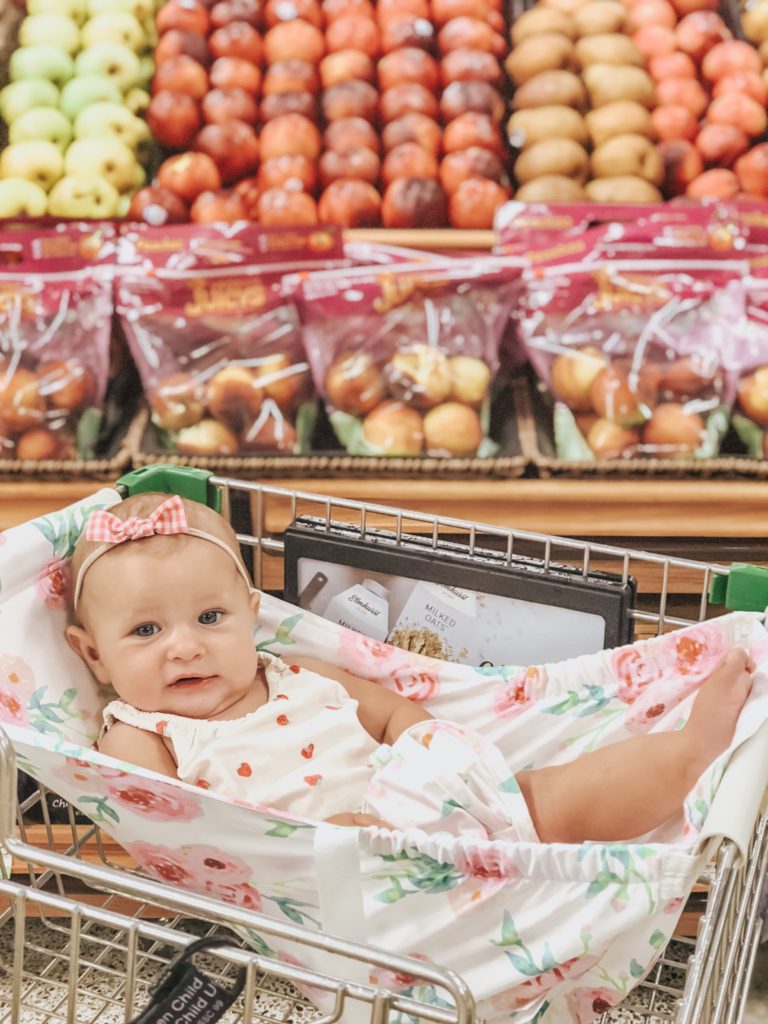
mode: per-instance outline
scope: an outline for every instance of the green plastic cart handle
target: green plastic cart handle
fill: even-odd
[[[201,469],[165,464],[159,464],[140,468],[122,476],[116,483],[116,488],[126,497],[139,493],[156,492],[177,495],[206,505],[217,512],[221,511],[221,491],[209,482],[212,473]]]
[[[723,605],[730,610],[765,612],[768,607],[768,568],[745,563],[732,563],[728,575],[716,575],[712,578],[708,597],[710,603]]]

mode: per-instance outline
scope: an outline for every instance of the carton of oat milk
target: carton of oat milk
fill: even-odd
[[[450,661],[477,663],[481,660],[477,634],[478,626],[478,602],[483,596],[471,591],[445,584],[418,582],[414,588],[398,617],[388,638],[389,642],[417,653]]]

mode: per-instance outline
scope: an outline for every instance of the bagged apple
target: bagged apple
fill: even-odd
[[[659,250],[638,243],[632,258],[606,257],[599,247],[607,243],[603,228],[585,239],[586,257],[578,262],[558,257],[525,272],[522,301],[515,315],[533,367],[554,396],[554,429],[556,454],[562,459],[593,461],[606,458],[704,458],[717,456],[735,393],[737,370],[734,337],[744,324],[744,261],[716,259],[714,251],[674,248],[669,259],[651,258]]]
[[[250,225],[235,225],[231,229],[178,227],[155,229],[139,226],[125,230],[116,290],[118,311],[163,448],[187,455],[214,456],[267,452],[303,453],[309,450],[317,411],[297,313],[289,277],[314,266],[346,264],[337,232],[270,231]]]
[[[744,283],[746,294],[746,327],[739,353],[740,374],[732,423],[735,430],[751,457],[760,459],[768,457],[768,266],[754,267]]]
[[[500,336],[508,320],[518,268],[515,261],[473,258],[440,262],[359,268],[310,274],[301,283],[298,295],[306,346],[315,385],[325,400],[336,436],[350,454],[363,455],[474,457],[494,454],[497,447],[488,435],[491,389],[498,368]]]

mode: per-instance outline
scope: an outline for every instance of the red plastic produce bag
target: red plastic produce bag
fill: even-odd
[[[68,225],[63,228],[30,232],[12,231],[0,233],[0,459],[60,460],[93,457],[97,446],[107,382],[112,315],[111,282],[105,270],[114,254],[112,229]]]
[[[635,247],[633,258],[605,257],[606,228],[586,232],[583,260],[575,261],[564,258],[544,262],[524,274],[523,300],[516,314],[521,335],[534,368],[555,396],[554,425],[556,455],[569,461],[646,456],[658,458],[715,457],[727,427],[736,384],[735,334],[744,328],[744,261],[716,259],[714,251],[673,246],[670,259],[653,258],[659,250],[627,238],[627,251]]]
[[[317,412],[293,292],[299,273],[311,267],[346,264],[338,233],[324,230],[275,232],[251,225],[235,225],[230,228],[176,226],[171,229],[134,228],[124,232],[120,274],[116,284],[117,308],[163,446],[180,454],[212,456],[262,452],[302,453],[308,450]]]
[[[491,388],[498,368],[500,338],[508,320],[519,266],[516,261],[474,258],[458,260],[314,273],[304,279],[298,293],[306,347],[315,384],[326,403],[335,433],[350,455],[444,456],[467,457],[493,454],[497,448],[488,435]]]

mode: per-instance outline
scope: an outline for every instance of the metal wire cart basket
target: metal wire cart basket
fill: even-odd
[[[219,988],[232,996],[224,1021],[325,1022],[344,1021],[433,1021],[437,1024],[469,1024],[477,1018],[471,993],[459,975],[434,965],[389,953],[156,882],[136,871],[128,855],[103,832],[35,783],[27,787],[19,802],[15,761],[10,742],[0,730],[0,1023],[95,1022],[207,1019],[184,1016],[182,1003],[170,1017],[143,1017],[143,1010],[171,962],[200,939],[225,940],[196,954],[195,960]],[[415,538],[435,560],[446,546],[470,559],[490,551],[507,564],[520,557],[540,559],[543,574],[570,565],[584,579],[596,571],[611,571],[623,582],[636,581],[636,598],[627,612],[636,638],[660,634],[708,618],[712,594],[721,601],[750,571],[458,520],[211,476],[206,485],[220,489],[223,513],[231,518],[245,551],[250,553],[257,588],[283,593],[285,530],[303,516],[322,532],[352,527],[359,536],[384,531],[394,549]],[[737,1024],[741,1020],[762,927],[761,895],[768,866],[768,819],[761,812],[755,824],[748,857],[742,862],[735,844],[724,839],[688,902],[681,927],[648,977],[602,1021],[674,1021],[680,1024]],[[311,970],[269,957],[240,938],[249,929],[328,953],[328,971]],[[429,1004],[361,979],[372,965],[386,978],[414,975],[429,980],[442,998]],[[323,1013],[301,995],[297,985],[331,993],[334,1009]]]

